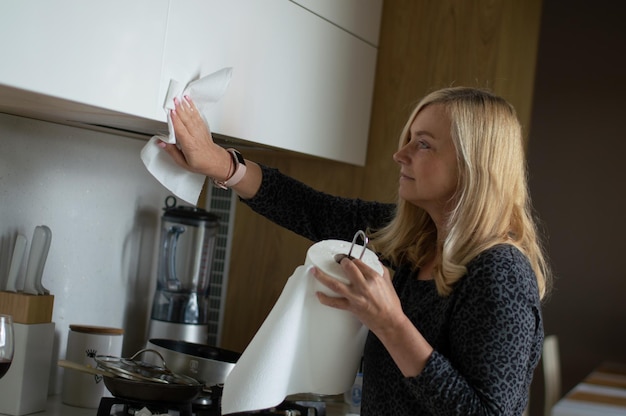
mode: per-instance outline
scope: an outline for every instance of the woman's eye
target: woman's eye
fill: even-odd
[[[417,140],[416,143],[416,147],[419,149],[429,149],[430,147],[430,146],[426,141],[422,140]]]

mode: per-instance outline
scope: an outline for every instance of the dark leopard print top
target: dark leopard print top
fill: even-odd
[[[539,361],[543,339],[543,328],[536,278],[525,256],[512,245],[498,245],[484,252],[467,264],[468,272],[457,284],[450,296],[442,297],[438,295],[433,281],[419,281],[410,264],[392,265],[395,270],[394,285],[406,314],[435,350],[422,373],[416,377],[404,377],[376,336],[369,332],[364,352],[362,415],[521,415],[526,405],[533,371]],[[356,231],[370,227],[375,229],[389,221],[394,211],[394,205],[340,198],[319,192],[273,169],[263,167],[263,183],[255,198],[245,201],[251,208],[275,222],[313,241],[336,239],[351,241]]]

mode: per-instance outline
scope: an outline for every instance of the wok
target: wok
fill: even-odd
[[[147,381],[141,381],[125,379],[120,377],[111,377],[105,376],[104,381],[105,385],[112,395],[120,398],[143,402],[148,401],[152,402],[175,403],[183,403],[192,401],[203,391],[203,384],[192,385],[172,384],[164,384]]]
[[[149,339],[147,347],[158,352],[168,364],[169,368],[174,372],[194,378],[209,387],[223,384],[230,372],[241,355],[240,353],[235,352],[207,345],[188,342],[179,340],[161,339]]]

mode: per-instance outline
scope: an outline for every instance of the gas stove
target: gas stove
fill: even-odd
[[[192,402],[174,403],[152,402],[142,402],[114,397],[102,397],[99,408],[96,416],[133,416],[156,415],[187,416],[221,416],[219,403],[212,400],[197,399]],[[251,415],[260,416],[272,415],[295,416],[326,416],[326,407],[324,402],[314,401],[286,401],[273,408],[251,412],[237,413],[237,416]]]

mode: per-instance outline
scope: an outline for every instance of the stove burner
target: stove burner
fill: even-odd
[[[211,404],[203,404],[199,402],[176,403],[146,402],[137,401],[115,397],[102,397],[96,416],[127,416],[132,415],[144,408],[148,409],[153,415],[158,414],[166,414],[182,416],[220,416],[220,413],[216,406]],[[294,416],[326,416],[325,402],[311,401],[285,401],[274,408],[251,412],[237,413],[238,416],[250,415],[259,416],[273,415]]]
[[[174,410],[178,411],[179,416],[193,416],[191,402],[173,404],[153,403],[155,402],[148,403],[113,397],[101,397],[100,405],[98,409],[97,416],[126,415],[133,415],[145,407],[153,414],[168,414],[170,410]]]

